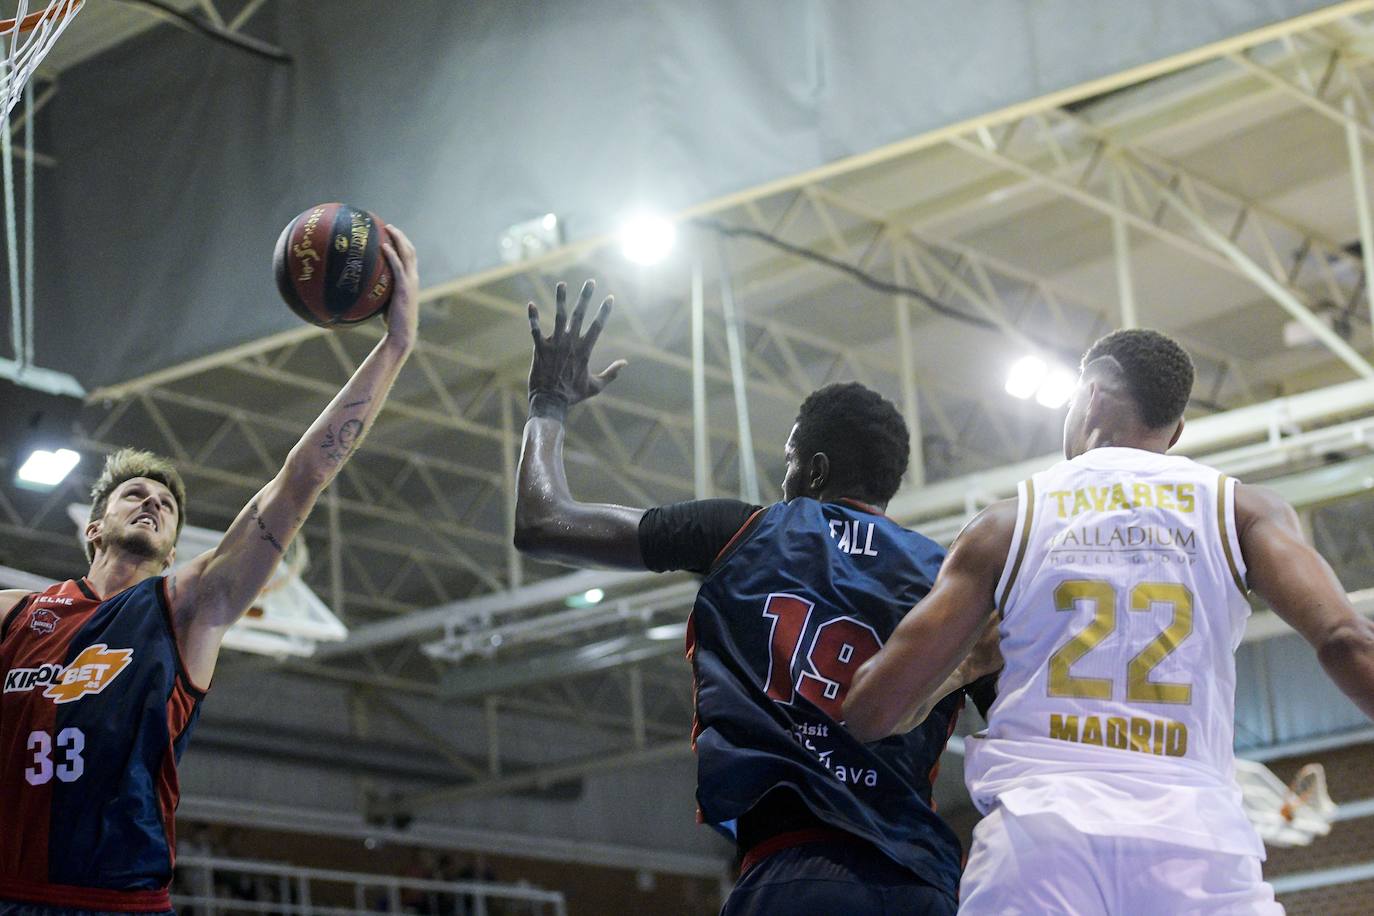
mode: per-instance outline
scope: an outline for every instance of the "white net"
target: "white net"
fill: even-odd
[[[3,63],[0,67],[0,90],[3,94],[5,116],[9,114],[17,103],[34,71],[67,26],[84,5],[84,0],[51,0],[47,3],[18,0],[13,19],[0,20],[0,39],[3,43]]]
[[[1320,764],[1310,763],[1300,769],[1291,783],[1286,785],[1264,765],[1255,761],[1236,759],[1236,776],[1246,812],[1266,845],[1277,847],[1308,846],[1315,838],[1329,833],[1337,807],[1328,794],[1324,770]]]

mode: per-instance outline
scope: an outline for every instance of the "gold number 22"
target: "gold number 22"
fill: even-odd
[[[1094,618],[1055,652],[1049,660],[1049,696],[1099,699],[1111,699],[1112,679],[1075,676],[1070,673],[1070,667],[1102,642],[1116,628],[1117,592],[1111,583],[1101,580],[1069,580],[1059,584],[1054,593],[1056,611],[1072,612],[1080,601],[1091,601],[1094,606]],[[1155,603],[1169,604],[1174,614],[1170,624],[1128,662],[1126,700],[1134,702],[1188,704],[1191,700],[1191,685],[1187,683],[1153,682],[1149,674],[1193,632],[1193,600],[1191,592],[1183,585],[1175,583],[1141,583],[1129,592],[1129,609],[1134,612],[1148,612]]]

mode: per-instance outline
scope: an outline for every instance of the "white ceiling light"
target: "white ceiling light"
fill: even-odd
[[[634,216],[627,220],[619,233],[623,256],[636,264],[650,265],[660,262],[671,250],[676,240],[676,229],[673,223],[659,215],[645,213]]]
[[[1036,393],[1049,372],[1049,366],[1039,357],[1031,355],[1017,360],[1009,370],[1005,387],[1007,393],[1019,399],[1027,399]]]
[[[1053,369],[1039,387],[1036,393],[1036,400],[1040,405],[1053,409],[1058,409],[1068,402],[1072,395],[1078,379],[1071,371],[1061,368]]]
[[[60,448],[54,451],[35,449],[24,462],[16,473],[16,484],[32,488],[51,488],[60,484],[77,465],[81,458],[80,454],[70,449]]]

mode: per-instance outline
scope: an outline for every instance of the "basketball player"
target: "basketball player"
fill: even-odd
[[[361,442],[416,341],[418,277],[414,249],[404,234],[392,226],[383,249],[396,279],[385,336],[290,453],[279,473],[248,503],[217,546],[166,576],[185,517],[185,488],[173,465],[149,453],[125,449],[110,456],[96,485],[85,535],[90,572],[37,593],[0,591],[0,837],[0,916],[48,916],[81,912],[171,912],[168,890],[174,859],[174,813],[178,799],[177,765],[213,675],[223,636],[256,599],[322,492]]]
[[[985,737],[967,741],[966,779],[975,804],[987,815],[977,828],[962,888],[963,913],[1282,913],[1260,871],[1264,848],[1242,809],[1233,773],[1235,649],[1241,641],[1251,588],[1313,645],[1328,675],[1367,713],[1374,717],[1374,626],[1355,612],[1331,568],[1305,540],[1295,512],[1278,496],[1166,451],[1178,440],[1193,379],[1192,361],[1176,342],[1152,330],[1123,330],[1107,335],[1089,348],[1064,427],[1064,462],[1021,483],[1018,498],[993,505],[974,519],[956,541],[932,591],[858,674],[844,707],[852,731],[869,741],[898,732],[997,610],[1004,666]]]
[[[626,363],[617,360],[599,375],[588,372],[589,356],[612,307],[608,297],[583,336],[580,331],[595,285],[587,281],[569,321],[564,284],[557,285],[554,333],[543,337],[535,305],[528,306],[535,351],[529,380],[530,406],[519,473],[516,545],[533,555],[574,565],[695,572],[705,577],[688,623],[687,652],[694,669],[699,816],[735,840],[743,860],[741,879],[724,907],[725,914],[952,914],[961,852],[957,839],[930,807],[932,773],[962,704],[964,673],[955,672],[919,729],[866,748],[841,728],[840,706],[855,668],[877,650],[912,602],[927,592],[944,552],[939,546],[882,515],[906,468],[909,448],[905,424],[891,403],[859,384],[830,385],[806,398],[785,447],[784,501],[764,508],[729,499],[708,499],[644,509],[577,503],[570,494],[563,467],[564,418],[571,406],[600,392]]]

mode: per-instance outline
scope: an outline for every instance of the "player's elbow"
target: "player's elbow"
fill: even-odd
[[[1354,668],[1374,671],[1374,622],[1360,616],[1353,616],[1327,629],[1315,647],[1320,661],[1327,670]]]
[[[547,549],[551,539],[551,526],[543,518],[517,512],[513,541],[515,548],[522,553],[537,556]]]
[[[866,662],[857,673],[841,707],[845,727],[854,738],[865,743],[879,740],[892,733],[897,719],[873,691],[872,670]]]
[[[566,528],[558,511],[543,501],[521,499],[517,501],[513,540],[516,550],[534,557],[542,557],[550,555],[556,547],[560,535]]]
[[[860,742],[867,743],[880,740],[893,733],[893,728],[881,711],[870,706],[851,705],[847,700],[844,706],[844,724],[849,733]]]

